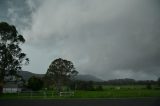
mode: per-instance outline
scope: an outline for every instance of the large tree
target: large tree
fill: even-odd
[[[57,93],[59,93],[61,91],[62,87],[62,86],[65,82],[70,80],[79,73],[76,71],[74,66],[72,62],[70,61],[59,58],[59,59],[54,60],[50,65],[48,69],[45,77],[49,78],[50,80],[54,81],[55,87],[56,85]]]
[[[29,61],[28,57],[27,59],[25,53],[22,53],[22,48],[21,50],[20,45],[24,43],[25,41],[24,37],[18,33],[18,32],[15,27],[15,26],[9,24],[5,22],[0,22],[0,81],[1,89],[3,84],[4,78],[6,76],[12,76],[12,75],[16,76],[18,71],[21,71],[22,67],[23,64],[27,64]]]

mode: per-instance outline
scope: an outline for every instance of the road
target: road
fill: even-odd
[[[160,106],[160,98],[139,98],[135,99],[77,99],[63,100],[59,99],[59,100],[52,99],[48,100],[43,100],[45,99],[41,100],[7,100],[1,99],[0,102],[0,106]]]

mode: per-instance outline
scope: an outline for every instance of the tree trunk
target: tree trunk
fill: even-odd
[[[58,95],[59,95],[62,89],[61,86],[61,81],[59,79],[57,82],[57,91]]]
[[[0,95],[2,93],[3,89],[3,81],[0,81]]]

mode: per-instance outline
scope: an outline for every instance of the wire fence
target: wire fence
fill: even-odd
[[[3,96],[11,97],[26,98],[52,98],[57,97],[55,98],[60,97],[69,97],[74,96],[74,92],[73,91],[63,92],[56,93],[55,91],[20,91],[22,92],[12,93],[3,93]]]

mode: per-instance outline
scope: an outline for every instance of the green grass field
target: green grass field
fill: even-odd
[[[113,86],[109,85],[111,86],[103,86],[103,91],[76,91],[74,92],[74,96],[56,96],[54,92],[53,91],[49,91],[43,92],[45,91],[33,92],[25,92],[21,93],[7,94],[2,94],[0,95],[0,99],[32,99],[58,99],[69,98],[67,99],[74,98],[106,98],[133,98],[150,97],[160,97],[160,89],[156,89],[156,86],[153,86],[152,89],[146,89],[146,87],[141,85],[136,85],[132,86],[130,85],[124,86],[126,85],[120,86]]]
[[[107,90],[103,91],[77,91],[75,94],[74,98],[121,98],[136,97],[160,97],[160,90]]]

